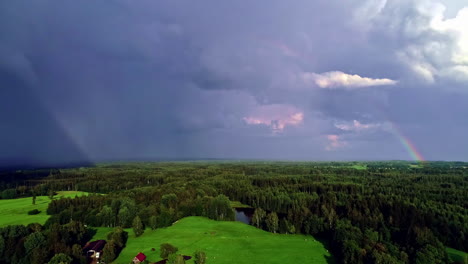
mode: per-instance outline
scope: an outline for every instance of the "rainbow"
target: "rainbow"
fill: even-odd
[[[420,153],[412,142],[406,137],[405,137],[401,131],[395,123],[391,122],[392,127],[395,134],[404,147],[411,157],[413,159],[420,162],[424,162],[425,160],[421,153]]]
[[[422,155],[417,149],[413,143],[406,137],[404,135],[397,125],[389,119],[387,118],[388,122],[391,124],[392,130],[401,143],[409,154],[413,160],[420,162],[424,162],[426,161]],[[265,41],[275,47],[279,49],[285,54],[289,56],[303,58],[307,56],[298,52],[287,45],[281,42],[277,41]],[[386,112],[382,110],[382,114]]]

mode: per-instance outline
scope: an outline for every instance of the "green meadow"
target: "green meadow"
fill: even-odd
[[[120,264],[127,264],[140,252],[144,253],[150,263],[161,260],[159,246],[163,243],[169,243],[179,248],[179,254],[192,256],[196,250],[206,251],[208,263],[229,264],[234,263],[239,264],[262,263],[277,264],[294,263],[313,264],[329,263],[331,256],[321,243],[310,236],[273,234],[239,222],[216,221],[201,217],[188,217],[180,220],[169,227],[153,230],[147,230],[141,237],[135,237],[133,232],[129,230],[129,239],[124,249],[113,263]],[[105,229],[97,232],[93,239],[101,238],[111,229]],[[186,262],[192,264],[193,259]]]
[[[231,202],[231,207],[234,208],[252,208],[251,206],[240,203],[242,202],[236,201],[231,201],[230,204]]]
[[[468,253],[463,252],[452,248],[446,248],[446,250],[448,254],[451,261],[459,263],[468,263]]]
[[[0,200],[0,227],[11,225],[16,225],[20,224],[25,225],[32,223],[37,223],[44,224],[49,217],[46,213],[47,207],[51,200],[48,196],[37,196],[35,205],[32,204],[32,197],[21,198],[13,199],[8,199]],[[84,192],[68,191],[62,191],[55,195],[53,199],[59,199],[63,197],[74,197],[77,195],[84,195],[88,194]],[[36,215],[28,215],[29,210],[30,211],[34,209],[39,209],[40,213]]]
[[[351,167],[357,170],[367,170],[367,165],[357,164],[352,166]]]
[[[92,227],[91,229],[97,232],[95,234],[94,233],[91,240],[89,241],[102,240],[107,240],[107,235],[115,228],[109,227]],[[129,236],[131,231],[132,233],[132,229],[130,228],[125,228],[125,232],[126,230],[129,234]]]

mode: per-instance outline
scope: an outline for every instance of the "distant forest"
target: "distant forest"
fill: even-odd
[[[270,232],[308,234],[324,241],[335,257],[341,263],[450,263],[445,246],[468,252],[468,163],[458,162],[408,162],[402,161],[370,162],[200,162],[117,163],[101,164],[89,167],[46,170],[5,171],[0,173],[1,198],[5,199],[52,194],[57,191],[67,190],[86,191],[93,195],[52,200],[46,212],[51,215],[45,226],[11,227],[0,228],[0,263],[40,263],[60,254],[77,264],[84,261],[77,255],[87,237],[83,230],[84,226],[105,227],[131,227],[138,220],[146,227],[154,229],[167,226],[185,216],[203,216],[217,220],[235,220],[231,202],[238,201],[255,209],[251,224]],[[43,252],[26,252],[31,246],[33,235],[43,242]],[[112,252],[114,259],[123,243],[116,243]]]

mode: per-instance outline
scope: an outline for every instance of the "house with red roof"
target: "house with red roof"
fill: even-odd
[[[144,255],[144,254],[140,252],[140,253],[137,254],[133,260],[133,262],[134,264],[138,264],[144,261],[145,259],[146,261],[146,255]]]

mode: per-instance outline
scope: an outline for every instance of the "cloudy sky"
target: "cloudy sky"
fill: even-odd
[[[195,158],[311,160],[378,160],[385,159],[468,160],[468,3],[464,0],[247,0],[230,1],[210,0],[176,0],[40,1],[0,1],[0,164],[172,158]]]

